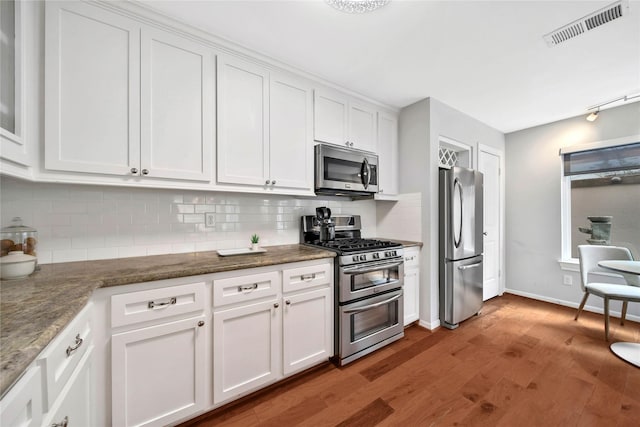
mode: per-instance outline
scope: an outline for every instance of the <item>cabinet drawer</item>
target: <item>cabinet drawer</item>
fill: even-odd
[[[181,285],[115,295],[111,296],[111,326],[116,327],[150,321],[202,311],[204,307],[205,282],[199,282],[190,284]]]
[[[38,360],[44,372],[45,386],[44,401],[43,405],[45,412],[49,410],[74,371],[79,362],[92,343],[91,304],[88,304],[64,330],[47,347],[41,354]]]
[[[283,270],[283,293],[302,290],[320,286],[329,286],[332,282],[334,272],[331,263],[309,266],[298,268]]]
[[[216,307],[236,303],[255,300],[266,297],[277,295],[279,290],[279,272],[270,272],[265,273],[213,280],[213,305]]]
[[[413,268],[419,268],[420,262],[419,257],[420,259],[420,254],[419,250],[413,249],[405,249],[404,254],[404,268],[405,270]]]

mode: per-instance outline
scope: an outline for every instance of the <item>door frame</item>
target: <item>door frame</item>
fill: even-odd
[[[498,240],[500,245],[499,254],[499,281],[498,296],[502,296],[505,290],[505,262],[506,258],[505,253],[505,178],[505,151],[497,148],[479,143],[475,161],[476,165],[480,166],[479,159],[480,153],[483,152],[499,157],[499,194],[499,201],[500,205],[499,212],[500,216],[499,221],[499,231],[500,235]]]

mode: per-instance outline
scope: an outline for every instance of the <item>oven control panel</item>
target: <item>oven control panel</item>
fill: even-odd
[[[344,255],[340,256],[340,265],[349,265],[358,264],[375,261],[390,260],[397,258],[402,258],[403,254],[403,247],[398,248],[373,251],[369,251],[362,253]]]

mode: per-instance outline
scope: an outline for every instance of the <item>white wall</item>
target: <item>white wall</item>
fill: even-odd
[[[433,328],[439,325],[438,228],[438,149],[440,137],[445,137],[472,147],[473,168],[477,163],[478,144],[482,144],[505,151],[505,139],[502,133],[467,115],[432,98],[428,98],[404,108],[401,112],[399,123],[400,171],[400,193],[420,192],[422,196],[422,216],[421,223],[423,248],[420,281],[420,323],[427,327]]]
[[[587,122],[584,115],[512,133],[506,135],[506,272],[507,276],[506,285],[510,292],[577,307],[582,295],[577,272],[562,271],[558,261],[561,257],[561,158],[558,151],[563,147],[640,134],[640,102],[602,111],[595,122]],[[590,297],[587,309],[601,312],[602,298]],[[638,304],[629,304],[629,315],[640,315]],[[572,286],[563,285],[563,275],[571,275],[573,282]],[[618,303],[612,303],[612,310],[620,310]],[[639,199],[636,206],[640,206]]]
[[[373,200],[352,201],[339,197],[305,198],[251,194],[130,188],[101,186],[35,183],[0,175],[0,226],[9,226],[14,216],[20,216],[25,224],[38,229],[38,259],[41,264],[199,251],[249,246],[249,237],[254,233],[260,234],[263,246],[299,243],[300,215],[315,214],[316,206],[329,206],[334,214],[359,214],[362,218],[363,236],[376,237],[376,206]],[[215,212],[215,227],[205,227],[205,212]]]

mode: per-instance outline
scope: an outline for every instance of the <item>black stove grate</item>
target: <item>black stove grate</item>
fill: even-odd
[[[313,244],[327,248],[343,252],[349,252],[367,250],[377,250],[381,249],[401,246],[400,244],[393,242],[374,239],[336,239],[336,240],[324,242],[319,241],[313,242]]]

